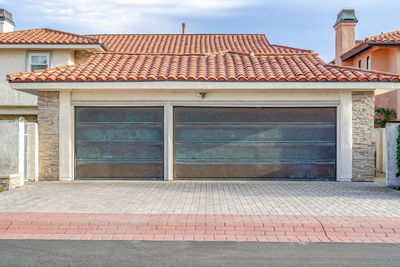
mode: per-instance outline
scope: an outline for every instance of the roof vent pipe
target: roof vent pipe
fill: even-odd
[[[186,34],[186,23],[182,23],[182,34]]]

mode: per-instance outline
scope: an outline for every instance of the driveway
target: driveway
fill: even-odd
[[[155,214],[200,214],[291,215],[342,216],[377,216],[400,217],[400,191],[387,188],[381,183],[348,183],[326,182],[285,182],[253,181],[248,182],[238,181],[179,181],[175,182],[145,181],[114,182],[110,181],[78,181],[69,183],[53,182],[47,182],[31,183],[15,190],[0,193],[0,212],[23,212],[108,213]]]
[[[246,241],[279,242],[331,242],[400,243],[400,192],[385,187],[380,183],[292,182],[235,182],[199,181],[161,182],[135,181],[129,182],[80,181],[70,183],[48,182],[29,184],[16,190],[0,193],[0,239],[57,239],[80,240],[137,240]]]

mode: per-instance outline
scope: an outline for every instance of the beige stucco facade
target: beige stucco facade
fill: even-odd
[[[62,66],[75,64],[75,59],[77,56],[81,62],[82,60],[82,53],[77,53],[72,49],[48,49],[44,48],[40,49],[31,48],[27,49],[17,48],[0,48],[0,96],[1,94],[0,103],[0,115],[37,115],[37,97],[31,94],[14,90],[12,90],[7,80],[7,74],[16,73],[27,71],[27,57],[29,52],[50,52],[50,67]],[[83,59],[87,59],[90,54],[84,53]]]
[[[374,70],[387,72],[394,73],[400,73],[400,47],[393,47],[377,46],[369,49],[343,62],[343,65],[347,66],[358,67],[361,60],[361,68],[366,68],[367,57],[371,58],[370,59],[370,69]]]
[[[378,71],[388,72],[393,73],[400,73],[400,47],[376,46],[366,50],[359,54],[343,62],[343,65],[355,67],[358,67],[360,62],[362,68],[366,68],[367,57],[370,61],[370,69]],[[400,120],[400,99],[399,97],[400,93],[399,89],[394,91],[386,92],[381,94],[377,94],[375,100],[375,107],[379,108],[380,107],[394,110],[397,115],[397,120]]]

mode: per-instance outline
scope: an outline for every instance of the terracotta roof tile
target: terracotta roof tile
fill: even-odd
[[[99,40],[94,38],[56,30],[44,28],[40,28],[38,29],[34,29],[18,31],[4,33],[0,33],[0,44],[100,44]]]
[[[217,53],[213,55],[139,55],[120,53],[96,53],[84,64],[68,66],[9,75],[9,81],[14,82],[34,82],[81,81],[127,81],[150,80],[188,80],[253,81],[400,81],[400,76],[395,74],[372,71],[348,67],[326,64],[314,54],[288,54],[264,55],[260,54],[248,55],[233,53]]]
[[[175,34],[99,34],[95,35],[85,35],[87,36],[101,40],[107,47],[109,51],[118,52],[153,54],[167,53],[174,54],[191,54],[200,53],[198,54],[212,53],[220,51],[232,51],[248,53],[310,53],[313,51],[290,47],[277,45],[271,45],[264,34]]]
[[[366,41],[381,42],[400,42],[400,29],[399,31],[395,31],[386,33],[384,33],[366,38]]]

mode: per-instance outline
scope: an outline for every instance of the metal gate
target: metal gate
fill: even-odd
[[[77,107],[75,113],[76,129],[75,127],[76,157],[76,175],[77,179],[96,179],[163,178],[164,132],[164,116],[162,107]]]
[[[289,179],[322,180],[335,180],[336,174],[336,108],[248,108],[220,107],[174,107],[174,177],[178,179],[199,178],[266,178]]]

